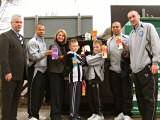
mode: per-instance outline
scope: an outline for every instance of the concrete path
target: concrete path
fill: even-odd
[[[45,108],[42,108],[40,111],[40,120],[50,120],[49,115],[49,107]],[[27,117],[28,116],[26,108],[19,108],[18,113],[18,120],[28,120]],[[105,120],[114,120],[113,117],[110,116],[110,117],[105,116]],[[68,115],[64,115],[62,116],[63,120],[68,120]],[[139,118],[133,118],[133,120],[142,120]],[[82,116],[83,120],[86,120],[86,118]],[[160,120],[160,118],[156,119],[159,120]]]
[[[25,107],[19,107],[18,110],[18,115],[17,116],[18,120],[28,120],[27,108]],[[40,120],[50,120],[49,113],[49,106],[45,106],[41,108],[40,113]],[[112,116],[105,116],[105,120],[114,120]],[[69,120],[68,117],[68,115],[63,115],[62,118],[62,120]],[[86,120],[88,118],[85,116],[86,117],[82,116],[82,120]],[[141,119],[136,117],[136,119],[134,116],[133,120],[141,120]],[[160,120],[160,118],[156,119],[159,120]],[[1,120],[1,116],[0,117]],[[1,115],[1,112],[0,114]]]

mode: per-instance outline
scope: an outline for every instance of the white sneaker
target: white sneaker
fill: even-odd
[[[89,118],[86,119],[88,120],[92,120],[95,116],[96,118],[96,114],[92,114]]]
[[[118,114],[118,116],[113,119],[115,120],[124,120],[124,115],[125,114],[122,113]]]
[[[124,118],[124,120],[134,120],[129,116],[125,115]]]
[[[104,116],[102,115],[97,115],[91,120],[104,120]]]
[[[38,120],[38,119],[34,117],[30,117],[32,118],[29,118],[29,120]]]
[[[101,118],[101,120],[104,120],[104,118],[103,114],[98,116],[102,117]]]
[[[40,115],[39,118],[41,120],[46,120],[48,118],[46,116],[42,115]]]

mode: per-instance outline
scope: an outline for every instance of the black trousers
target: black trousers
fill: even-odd
[[[101,115],[102,114],[102,110],[101,95],[100,88],[102,87],[102,83],[98,77],[95,78],[97,79],[90,80],[88,81],[87,96],[88,102],[91,112],[97,114]]]
[[[34,65],[33,65],[27,68],[27,75],[28,85],[27,83],[28,88],[27,99],[28,104],[27,102],[28,112],[29,114],[30,106],[30,102],[29,104],[30,100],[30,91],[31,87],[30,89],[32,81],[32,80],[34,73]]]
[[[42,104],[45,92],[46,75],[46,73],[43,73],[39,71],[37,71],[36,75],[35,75],[30,84],[29,88],[29,92],[28,111],[29,117],[34,117],[38,119],[39,117],[39,111]]]
[[[2,120],[17,120],[17,112],[19,100],[20,95],[23,84],[23,81],[18,80],[10,81],[2,80]]]
[[[131,77],[129,73],[123,76],[122,75],[121,73],[122,85],[122,92],[123,104],[122,109],[124,114],[130,116],[132,116],[131,109],[132,111],[133,103],[133,79],[132,81]]]
[[[151,72],[150,65],[147,65],[143,70],[137,73],[133,74],[133,77],[135,85],[136,94],[138,106],[140,113],[142,116],[142,120],[155,120],[156,118],[157,97],[158,91],[158,74],[153,75]]]
[[[69,87],[70,101],[70,117],[77,118],[79,113],[79,109],[81,97],[82,91],[81,93],[81,88],[82,82],[78,81],[79,82],[71,82],[69,83]]]
[[[110,81],[109,81],[112,93],[113,93],[113,97],[114,101],[113,100],[114,108],[113,106],[114,110],[114,114],[117,115],[122,112],[126,115],[127,115],[131,116],[132,104],[132,82],[130,78],[128,77],[127,79],[126,75],[124,78],[121,73],[117,73],[113,71],[110,71]]]
[[[62,73],[50,73],[49,71],[48,75],[49,83],[50,90],[51,106],[51,113],[50,111],[51,120],[61,120],[61,112],[62,102],[64,91],[64,78]]]

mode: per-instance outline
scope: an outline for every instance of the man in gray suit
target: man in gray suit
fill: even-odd
[[[17,110],[19,101],[20,93],[23,83],[24,77],[26,60],[25,59],[25,43],[23,38],[19,33],[22,27],[22,19],[20,15],[13,15],[11,19],[11,26],[12,28],[8,31],[0,35],[0,57],[2,76],[1,75],[2,83],[2,120],[17,120]]]

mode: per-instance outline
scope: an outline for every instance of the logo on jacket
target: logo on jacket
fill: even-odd
[[[144,33],[143,31],[139,31],[139,36],[142,37],[143,37]]]

